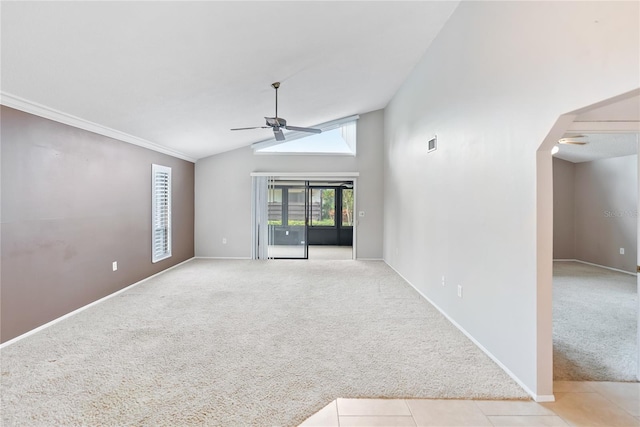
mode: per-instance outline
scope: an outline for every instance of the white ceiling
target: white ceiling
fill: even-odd
[[[585,108],[577,116],[567,132],[563,138],[577,138],[587,144],[581,145],[557,144],[559,151],[554,156],[561,159],[575,163],[585,162],[614,157],[638,154],[638,135],[640,135],[640,94],[636,94],[613,101],[605,101],[595,106]],[[600,128],[599,132],[593,130]]]
[[[554,156],[561,159],[575,163],[587,162],[607,158],[624,156],[637,154],[638,150],[638,133],[621,133],[611,134],[589,133],[582,133],[583,138],[579,139],[588,143],[584,145],[578,145],[558,144],[559,150]],[[566,137],[575,137],[575,134],[567,134]]]
[[[1,92],[143,139],[196,159],[247,145],[273,136],[270,130],[231,132],[229,128],[263,125],[263,117],[274,113],[272,81],[282,81],[279,97],[279,115],[286,118],[291,125],[308,126],[385,107],[457,6],[457,1],[425,2],[7,2],[3,1],[1,23]]]

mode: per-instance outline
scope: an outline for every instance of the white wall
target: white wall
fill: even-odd
[[[384,258],[483,346],[534,395],[551,395],[551,290],[537,288],[537,155],[536,151],[560,115],[640,87],[638,2],[462,2],[418,65],[385,110],[384,205]],[[427,155],[426,142],[432,134],[438,134],[438,150]],[[551,191],[551,159],[549,153],[546,180]],[[463,299],[456,297],[456,285],[464,286]],[[444,274],[447,286],[440,285]]]
[[[383,189],[382,166],[384,112],[380,110],[361,115],[357,125],[357,156],[254,155],[250,146],[210,157],[197,161],[195,171],[195,249],[196,256],[207,257],[232,257],[249,258],[251,254],[251,172],[358,172],[356,203],[358,211],[365,211],[365,218],[357,218],[357,259],[382,259]],[[227,245],[221,244],[224,236],[227,240]]]

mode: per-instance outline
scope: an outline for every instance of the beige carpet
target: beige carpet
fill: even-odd
[[[638,298],[636,277],[630,275],[576,262],[554,262],[553,307],[554,379],[559,380],[592,381],[636,381],[637,363],[637,322]]]
[[[232,261],[194,260],[2,350],[2,426],[85,425],[89,426],[296,425],[337,397],[440,398],[528,398],[522,389],[384,263],[353,261]]]

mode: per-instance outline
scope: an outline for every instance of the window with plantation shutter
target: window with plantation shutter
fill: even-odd
[[[152,167],[152,262],[154,263],[162,260],[171,257],[171,168],[164,166],[153,164]]]

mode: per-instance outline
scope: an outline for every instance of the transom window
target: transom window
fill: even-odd
[[[285,141],[277,141],[273,138],[252,145],[255,154],[315,154],[356,155],[356,126],[358,115],[346,118],[337,120],[312,127],[321,129],[323,133],[317,134],[313,134],[296,131],[284,131]]]

